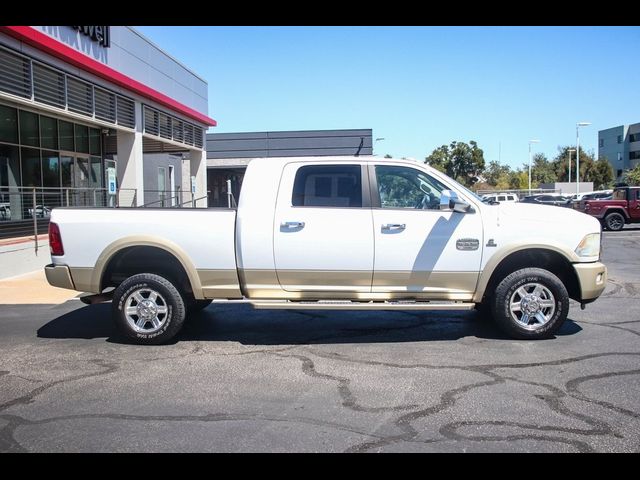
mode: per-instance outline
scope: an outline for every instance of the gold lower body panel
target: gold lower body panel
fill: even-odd
[[[250,299],[322,300],[333,299],[366,300],[451,300],[463,301],[472,299],[478,276],[478,272],[377,272],[370,287],[373,272],[353,271],[280,271],[264,270],[245,270],[240,272],[240,280],[245,286],[245,292]],[[284,291],[280,284],[281,281],[286,286]]]

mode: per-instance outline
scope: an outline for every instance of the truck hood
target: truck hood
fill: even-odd
[[[601,229],[600,224],[596,219],[591,216],[570,208],[564,207],[523,203],[501,203],[497,208],[497,214],[499,218],[510,223],[524,223],[538,228],[544,225],[551,225],[555,228],[561,227],[564,229],[572,228],[585,229],[590,233],[599,232]]]
[[[519,203],[502,203],[498,205],[488,205],[482,213],[488,212],[485,233],[486,238],[495,237],[495,242],[502,245],[526,242],[542,245],[552,245],[565,252],[574,252],[581,240],[588,234],[601,232],[601,225],[597,219],[589,215],[564,207]],[[573,261],[596,261],[597,258],[586,259],[575,256]]]

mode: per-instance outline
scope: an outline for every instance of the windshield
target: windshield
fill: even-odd
[[[450,182],[451,182],[457,187],[472,198],[476,199],[478,201],[486,204],[486,201],[483,202],[483,199],[478,195],[472,191],[455,180],[449,177],[447,177]]]

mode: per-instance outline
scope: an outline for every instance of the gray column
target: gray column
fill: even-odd
[[[206,172],[207,168],[206,151],[202,150],[189,150],[189,168],[190,168],[188,181],[191,182],[191,177],[195,177],[195,182],[196,190],[194,194],[195,198],[206,197],[207,193],[207,176]],[[196,202],[196,207],[206,208],[208,204],[207,198],[202,198]]]
[[[119,188],[122,190],[120,194],[120,206],[127,206],[133,198],[134,188],[136,193],[136,199],[135,204],[139,206],[144,204],[143,157],[142,120],[142,105],[137,101],[135,106],[136,126],[135,132],[118,131],[117,142],[117,175]]]

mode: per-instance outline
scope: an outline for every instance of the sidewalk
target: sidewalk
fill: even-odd
[[[44,266],[51,263],[47,235],[39,235],[38,240],[38,254],[35,253],[35,241],[33,236],[7,239],[0,240],[0,305],[5,304],[58,304],[80,295],[75,291],[53,287],[48,284],[44,272]]]
[[[38,236],[38,254],[35,253],[35,241],[33,236],[29,237],[12,238],[0,240],[0,280],[43,269],[43,267],[51,262],[47,235]]]
[[[40,269],[29,273],[5,279],[0,280],[0,305],[37,304],[59,304],[76,297],[81,294],[76,291],[54,287],[48,284],[45,275],[44,270]]]

